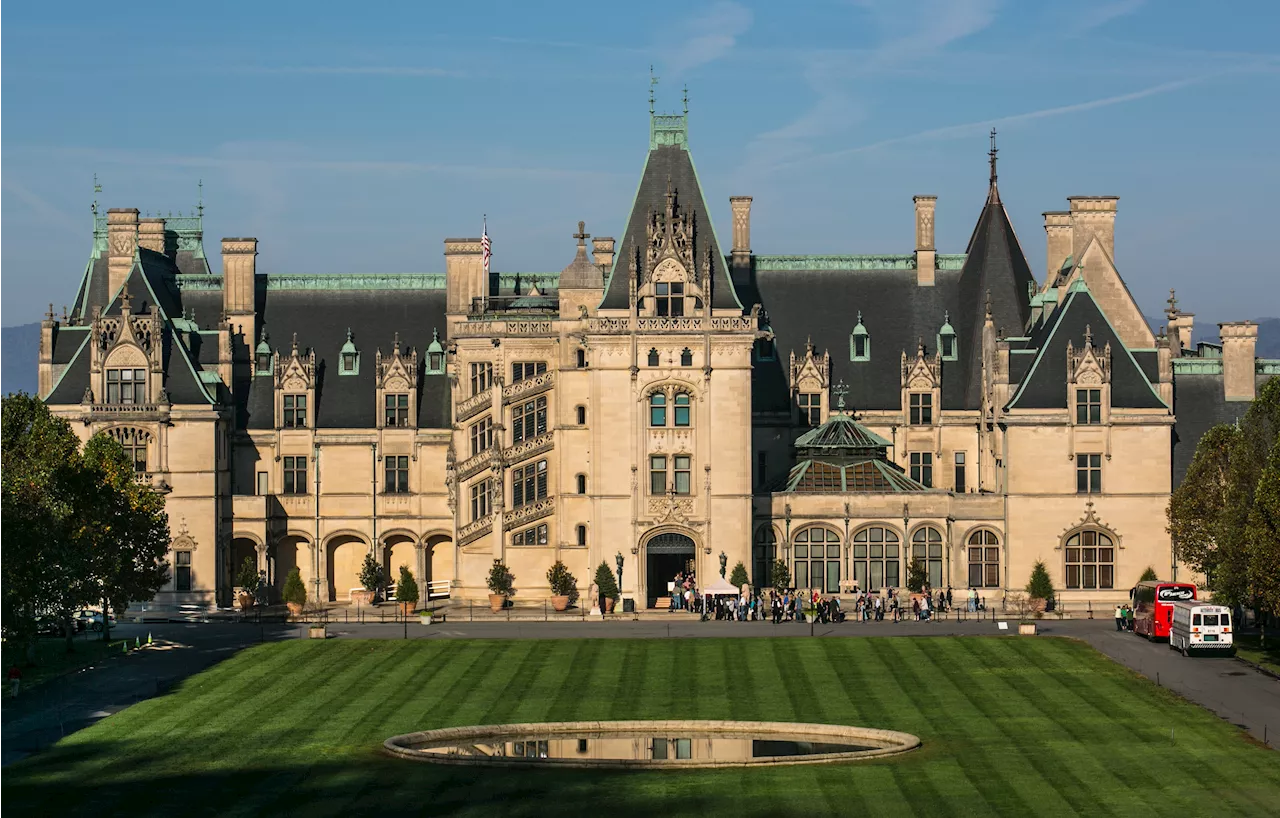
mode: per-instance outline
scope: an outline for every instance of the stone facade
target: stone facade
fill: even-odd
[[[160,603],[229,604],[237,568],[250,557],[278,590],[296,565],[313,600],[347,602],[367,552],[382,560],[393,578],[407,565],[432,598],[483,599],[491,561],[504,559],[516,577],[516,601],[544,599],[551,562],[563,559],[586,593],[597,564],[622,568],[622,592],[640,607],[659,603],[674,572],[692,567],[704,579],[742,562],[761,586],[780,557],[800,585],[832,592],[906,584],[909,563],[918,560],[934,587],[977,588],[990,599],[1025,586],[1035,561],[1043,560],[1067,605],[1119,600],[1149,565],[1164,577],[1175,570],[1164,517],[1169,495],[1206,426],[1243,413],[1257,381],[1280,367],[1254,358],[1252,324],[1223,324],[1224,347],[1189,348],[1192,317],[1170,302],[1168,335],[1148,327],[1114,266],[1116,197],[1071,197],[1069,211],[1045,213],[1048,265],[1042,280],[1031,272],[995,190],[995,155],[986,203],[965,254],[941,254],[934,247],[936,196],[917,196],[915,252],[877,256],[757,256],[750,249],[751,197],[731,198],[732,247],[719,247],[689,153],[685,116],[655,116],[641,185],[621,240],[590,237],[579,223],[575,260],[561,273],[489,273],[479,238],[444,239],[444,274],[276,276],[256,271],[256,238],[223,239],[221,275],[207,267],[199,218],[141,219],[135,209],[95,214],[93,252],[72,313],[44,322],[40,355],[40,395],[84,437],[108,429],[133,453],[140,477],[165,492],[173,533],[172,577]]]

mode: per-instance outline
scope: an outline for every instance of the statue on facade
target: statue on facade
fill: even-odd
[[[722,550],[719,555],[719,569],[720,575],[723,579],[726,575],[727,559],[727,555]]]
[[[615,558],[617,578],[619,590],[622,588],[622,583],[624,560],[622,553],[618,551]]]

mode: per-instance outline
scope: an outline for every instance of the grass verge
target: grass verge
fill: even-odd
[[[72,652],[67,652],[65,638],[42,638],[37,641],[34,664],[28,664],[24,652],[5,643],[0,661],[3,666],[4,689],[3,698],[8,701],[13,698],[11,685],[8,681],[9,668],[18,663],[22,673],[20,695],[51,680],[96,664],[111,656],[122,652],[119,639],[108,643],[103,641],[100,634],[89,633],[78,636],[74,639]]]
[[[1236,635],[1234,642],[1238,656],[1273,673],[1280,674],[1280,634],[1273,634],[1268,637],[1264,650],[1259,635],[1244,636]]]

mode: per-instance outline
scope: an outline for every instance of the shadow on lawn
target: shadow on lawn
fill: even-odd
[[[174,770],[193,755],[189,746],[172,753],[140,752],[128,742],[84,742],[57,748],[7,769],[3,781],[3,802],[18,815],[117,815],[144,816],[252,814],[364,815],[392,808],[407,814],[510,816],[555,814],[576,807],[611,816],[652,816],[670,813],[672,797],[678,794],[680,814],[717,814],[728,789],[721,770],[719,782],[712,783],[705,774],[718,771],[647,772],[450,767],[405,761],[373,752],[344,761],[260,765],[249,761],[242,767],[219,769],[189,765],[187,772]],[[751,815],[753,810],[737,808],[735,815]]]

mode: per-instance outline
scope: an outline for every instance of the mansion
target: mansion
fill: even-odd
[[[1242,416],[1258,386],[1280,363],[1255,359],[1255,323],[1221,324],[1221,344],[1191,344],[1194,317],[1170,298],[1166,327],[1153,333],[1116,269],[1115,196],[1071,196],[1068,210],[1044,213],[1045,249],[1033,271],[1000,199],[993,146],[985,200],[975,190],[976,223],[964,253],[939,253],[934,240],[936,196],[914,196],[915,246],[903,254],[762,256],[751,251],[751,197],[730,198],[730,246],[720,243],[691,158],[686,115],[651,115],[648,154],[621,238],[589,237],[580,221],[561,273],[488,272],[480,238],[444,238],[444,273],[279,275],[256,270],[257,238],[224,238],[216,273],[206,255],[200,215],[141,219],[137,209],[95,210],[92,251],[72,310],[42,322],[38,394],[84,438],[106,430],[130,452],[140,478],[165,493],[172,535],[171,578],[158,603],[228,605],[237,568],[252,557],[277,591],[296,566],[313,601],[346,602],[369,552],[395,575],[404,564],[434,596],[484,600],[489,567],[502,558],[514,573],[517,603],[548,597],[547,568],[562,559],[585,593],[599,562],[622,566],[622,594],[640,608],[660,603],[675,572],[691,568],[707,579],[742,562],[756,585],[769,584],[774,559],[787,562],[794,585],[829,592],[905,586],[909,564],[919,563],[934,587],[973,588],[993,599],[1025,587],[1034,562],[1044,560],[1061,599],[1099,604],[1121,599],[1149,566],[1165,577],[1177,571],[1164,516],[1170,495],[1207,427]]]

